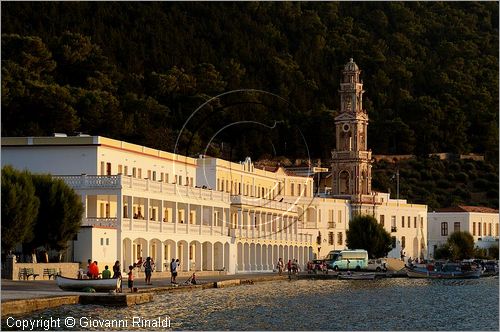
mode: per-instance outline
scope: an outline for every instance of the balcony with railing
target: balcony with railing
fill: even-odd
[[[89,217],[82,219],[81,226],[93,226],[110,227],[117,228],[118,224],[117,222],[117,218],[104,218],[90,217]]]
[[[230,194],[222,192],[206,189],[179,185],[145,179],[140,179],[122,175],[100,176],[89,175],[81,174],[83,175],[61,176],[53,176],[64,181],[71,187],[75,189],[115,189],[126,188],[141,191],[146,191],[156,193],[163,193],[167,195],[178,196],[189,198],[206,200],[221,201],[228,203],[230,202]]]
[[[295,234],[289,233],[285,231],[268,231],[260,230],[256,228],[238,228],[236,229],[230,229],[230,236],[238,238],[254,239],[269,240],[275,240],[286,241],[303,242],[312,245],[312,234],[302,234],[304,233]]]
[[[154,220],[146,221],[148,220],[123,218],[121,224],[121,230],[124,231],[128,230],[144,232],[165,233],[204,235],[219,235],[228,236],[228,229],[224,226],[179,223],[167,222],[162,222]],[[117,218],[83,218],[81,225],[84,226],[100,226],[118,228],[118,222]]]
[[[297,213],[297,206],[293,204],[289,203],[276,201],[274,200],[270,200],[262,198],[247,197],[245,196],[234,195],[230,197],[231,204],[235,204],[251,206],[276,210],[283,211],[287,211]]]

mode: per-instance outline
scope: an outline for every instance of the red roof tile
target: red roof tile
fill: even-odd
[[[499,211],[495,209],[490,208],[481,206],[472,206],[458,205],[460,206],[446,208],[436,209],[436,212],[466,212],[485,213],[499,213]]]

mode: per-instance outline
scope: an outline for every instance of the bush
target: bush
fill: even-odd
[[[444,179],[441,179],[437,181],[437,186],[440,188],[450,188],[452,185],[449,181]]]
[[[490,186],[489,182],[486,180],[481,178],[474,181],[473,185],[475,189],[476,188],[480,190],[487,190]]]
[[[459,163],[455,162],[451,162],[453,163],[450,163],[448,167],[448,171],[451,172],[455,173],[460,172],[461,168]]]
[[[498,198],[498,190],[494,189],[492,189],[488,191],[487,192],[486,194],[487,198]]]
[[[495,183],[497,185],[498,185],[499,179],[498,175],[493,173],[490,173],[486,175],[486,179],[490,182]]]
[[[467,174],[465,172],[461,172],[455,175],[455,180],[459,181],[463,183],[467,182],[469,178]]]
[[[466,162],[463,166],[462,168],[468,172],[472,172],[476,170],[476,169],[475,165],[471,162]]]
[[[460,188],[456,188],[453,192],[453,194],[462,198],[463,199],[467,200],[471,198],[471,196],[470,192],[464,189]]]
[[[436,248],[434,252],[434,259],[448,259],[451,257],[451,253],[450,249],[448,245],[444,244]]]

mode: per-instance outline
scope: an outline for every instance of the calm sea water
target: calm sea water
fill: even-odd
[[[110,308],[92,305],[65,306],[36,313],[22,318],[32,320],[61,318],[61,330],[71,329],[62,322],[69,316],[76,319],[75,330],[98,330],[111,329],[104,326],[80,326],[87,323],[98,324],[120,320],[128,324],[125,330],[155,330],[151,327],[138,326],[142,321],[136,320],[137,326],[133,326],[133,316],[151,320],[147,323],[154,325],[153,320],[169,321],[171,330],[453,330],[499,330],[499,286],[497,278],[485,278],[474,280],[431,280],[409,279],[384,279],[372,281],[360,280],[305,280],[286,282],[269,282],[230,288],[199,290],[175,294],[165,293],[156,295],[153,303],[126,308]],[[1,327],[8,329],[4,319]]]

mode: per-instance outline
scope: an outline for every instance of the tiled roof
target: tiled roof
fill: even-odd
[[[466,212],[485,213],[499,213],[499,211],[495,209],[490,208],[481,206],[472,206],[458,205],[460,206],[446,208],[436,209],[436,212]]]

